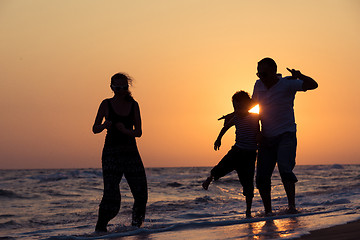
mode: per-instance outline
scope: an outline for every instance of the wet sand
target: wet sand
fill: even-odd
[[[333,239],[340,240],[356,240],[360,239],[360,220],[355,221],[347,223],[347,224],[335,226],[333,227],[317,230],[311,231],[309,235],[305,235],[301,237],[295,239],[304,240],[329,240]]]

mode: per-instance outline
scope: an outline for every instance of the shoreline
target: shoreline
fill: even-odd
[[[310,231],[310,234],[303,235],[303,236],[295,238],[293,239],[302,240],[327,240],[331,239],[342,240],[355,240],[359,239],[360,233],[360,220],[356,220],[348,223],[327,228]]]

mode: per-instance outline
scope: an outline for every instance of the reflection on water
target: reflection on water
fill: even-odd
[[[248,226],[248,230],[250,230],[249,233],[249,239],[260,239],[260,235],[259,237],[262,228],[265,224],[265,221],[260,221],[262,222],[249,223]]]
[[[294,234],[295,230],[299,227],[299,222],[298,218],[289,218],[287,219],[270,220],[258,222],[248,224],[249,236],[248,240],[249,239],[256,239],[261,240],[268,239],[285,238],[289,237]]]
[[[217,225],[204,227],[199,226],[194,228],[186,226],[175,231],[169,231],[159,232],[156,234],[146,232],[135,236],[126,236],[118,238],[111,238],[117,240],[171,240],[186,239],[207,240],[209,239],[220,240],[230,239],[259,240],[286,239],[298,237],[300,233],[310,230],[309,225],[313,225],[316,221],[317,225],[323,221],[327,221],[327,217],[326,219],[315,216],[310,217],[306,216],[301,216],[292,218],[276,219],[256,222],[257,219],[249,219],[249,221],[255,220],[255,222],[236,224],[237,223],[221,226]]]
[[[297,230],[300,225],[298,219],[299,218],[290,218],[286,220],[274,220],[274,224],[275,224],[279,231],[279,236],[282,238],[288,237],[293,234],[295,230]]]

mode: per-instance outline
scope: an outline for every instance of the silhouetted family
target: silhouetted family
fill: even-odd
[[[243,187],[243,194],[246,198],[246,216],[251,218],[251,207],[254,194],[254,179],[256,158],[256,186],[259,191],[265,210],[266,215],[272,215],[271,194],[271,179],[276,163],[278,168],[288,201],[288,213],[297,213],[295,202],[295,184],[298,180],[293,172],[295,165],[296,149],[297,145],[296,126],[293,107],[296,92],[315,89],[319,86],[316,81],[297,70],[286,68],[292,75],[284,78],[277,72],[276,62],[270,58],[265,58],[258,62],[257,71],[258,79],[255,84],[252,97],[244,91],[236,92],[232,98],[234,112],[220,118],[226,120],[214,144],[214,150],[220,149],[222,137],[230,127],[235,126],[236,130],[235,144],[216,166],[211,170],[210,175],[203,183],[202,187],[207,190],[211,182],[218,179],[235,170]],[[95,230],[101,232],[107,232],[107,223],[119,213],[121,198],[119,184],[124,174],[134,198],[134,202],[132,214],[132,226],[140,227],[145,219],[146,206],[148,194],[147,189],[147,182],[144,167],[134,138],[142,136],[141,117],[138,103],[134,100],[129,90],[132,80],[127,74],[118,73],[111,77],[111,88],[114,93],[114,97],[101,101],[92,130],[95,134],[107,130],[102,156],[102,165],[104,188],[103,197],[99,206],[98,219]],[[259,114],[248,111],[257,104],[261,107]],[[260,129],[259,120],[262,124]]]

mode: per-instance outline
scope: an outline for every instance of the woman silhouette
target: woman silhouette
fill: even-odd
[[[102,155],[102,165],[104,188],[103,196],[99,208],[99,213],[95,231],[107,231],[107,223],[119,213],[121,198],[119,185],[123,175],[124,175],[128,183],[134,198],[134,202],[132,214],[132,225],[140,227],[144,220],[148,195],[147,190],[147,182],[144,167],[139,153],[137,147],[135,137],[141,137],[142,133],[140,109],[138,104],[133,98],[129,89],[129,84],[132,85],[132,79],[127,75],[123,73],[118,73],[111,77],[111,88],[114,93],[113,97],[102,101],[98,110],[96,118],[93,127],[94,134],[100,133],[107,128],[107,133]]]

